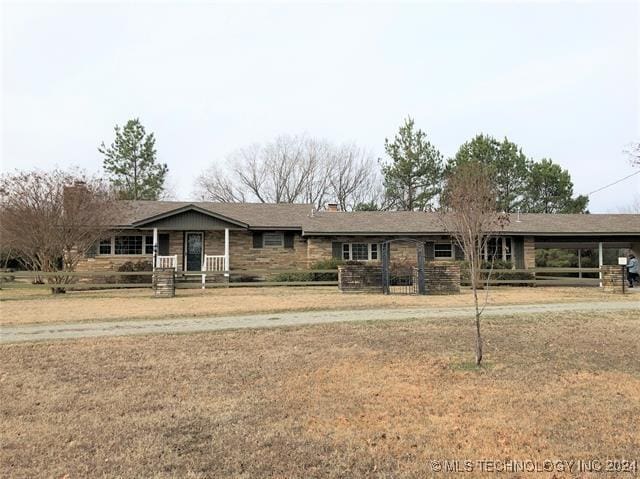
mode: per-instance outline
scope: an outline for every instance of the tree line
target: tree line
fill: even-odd
[[[581,213],[587,210],[588,196],[574,194],[574,187],[569,171],[547,158],[536,160],[525,155],[521,147],[506,138],[500,140],[488,135],[480,134],[461,145],[453,157],[446,159],[423,130],[419,129],[412,118],[407,118],[393,137],[384,140],[385,157],[376,159],[369,151],[352,143],[339,145],[326,140],[303,135],[282,135],[264,144],[252,144],[239,149],[201,173],[195,180],[195,194],[200,200],[221,202],[310,203],[321,209],[328,202],[337,203],[341,210],[374,210],[433,211],[439,207],[443,186],[448,175],[462,164],[477,160],[485,166],[496,190],[498,210],[509,213],[517,211],[533,213]],[[127,121],[124,127],[115,126],[115,140],[107,147],[103,142],[98,150],[103,156],[103,168],[112,186],[120,199],[162,199],[168,170],[167,164],[157,162],[154,135],[146,132],[139,119]]]
[[[535,213],[579,213],[587,211],[588,199],[585,195],[574,196],[570,173],[549,159],[535,161],[525,155],[520,147],[506,138],[501,141],[487,135],[480,134],[462,145],[453,158],[446,159],[428,138],[425,132],[417,128],[413,119],[408,117],[392,139],[386,138],[384,145],[386,157],[376,160],[364,150],[352,144],[337,146],[326,141],[311,138],[283,136],[264,145],[254,145],[239,150],[226,158],[225,167],[213,166],[198,177],[196,183],[199,199],[226,202],[248,201],[302,203],[312,203],[320,207],[327,201],[336,202],[342,210],[377,210],[432,211],[437,209],[446,177],[463,163],[478,161],[485,165],[495,187],[498,209],[507,213],[517,211]]]

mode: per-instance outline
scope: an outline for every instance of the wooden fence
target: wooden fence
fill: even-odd
[[[79,272],[49,272],[27,271],[6,271],[0,271],[0,289],[42,289],[59,288],[73,290],[118,289],[131,288],[152,288],[153,271],[129,272],[105,271]],[[203,287],[202,277],[204,274],[206,279],[205,288],[288,286],[337,286],[337,270],[237,270],[217,271],[177,272],[176,277],[176,289],[194,289]],[[336,280],[317,280],[313,278],[328,274],[336,275]],[[281,275],[288,275],[287,281],[276,281],[269,279]],[[128,278],[136,278],[136,282],[127,281]],[[301,278],[296,281],[295,276]]]
[[[71,290],[90,289],[140,288],[152,288],[152,271],[129,272],[106,271],[86,272],[54,272],[8,271],[0,271],[0,289],[47,289],[55,287]],[[176,288],[181,289],[202,288],[201,276],[206,274],[205,288],[289,286],[337,286],[337,270],[255,270],[203,271],[184,273],[179,271],[176,276]],[[598,286],[600,282],[599,275],[601,270],[597,268],[536,268],[526,269],[480,270],[490,285],[557,286]],[[461,285],[469,285],[468,272],[463,271]],[[336,280],[326,280],[328,273],[336,275]],[[56,278],[56,283],[47,282],[51,278]],[[287,280],[273,280],[283,277]]]

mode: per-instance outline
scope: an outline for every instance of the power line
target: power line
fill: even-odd
[[[593,194],[598,192],[615,185],[632,177],[638,174],[640,174],[640,170],[633,173],[613,182],[588,193],[587,196],[591,196]]]

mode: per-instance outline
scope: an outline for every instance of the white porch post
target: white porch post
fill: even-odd
[[[203,273],[201,277],[202,285],[202,289],[206,289],[206,274],[204,273],[206,270],[206,261],[205,240],[205,233],[202,233],[201,237],[202,239],[202,246],[201,244],[202,252],[202,259],[201,270]]]
[[[224,250],[224,268],[225,272],[224,276],[228,278],[229,276],[229,272],[228,274],[229,268],[229,229],[225,228]]]
[[[599,260],[599,269],[600,267],[599,277],[600,281],[599,286],[603,288],[603,281],[602,283],[603,276],[602,272],[603,262],[603,243],[599,242],[598,250]]]
[[[158,246],[158,232],[157,228],[153,228],[153,269],[155,270],[157,266]]]

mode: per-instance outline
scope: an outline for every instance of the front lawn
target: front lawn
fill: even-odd
[[[0,291],[0,325],[93,320],[109,320],[197,316],[214,316],[313,310],[342,310],[388,308],[427,308],[469,306],[473,304],[470,290],[463,289],[462,294],[453,296],[412,296],[352,293],[340,293],[336,287],[251,287],[235,289],[178,290],[176,298],[153,298],[151,289],[92,291],[77,291],[55,296],[40,291],[7,289]],[[581,301],[638,300],[637,295],[604,294],[599,288],[531,287],[497,287],[490,290],[489,304],[497,305]]]
[[[432,477],[432,460],[575,459],[604,461],[609,458],[640,460],[640,321],[634,312],[544,315],[485,320],[486,367],[478,370],[471,366],[473,337],[470,319],[362,323],[186,335],[134,337],[0,346],[1,376],[0,477],[402,477]]]

